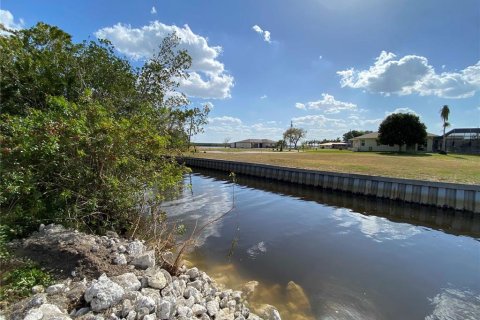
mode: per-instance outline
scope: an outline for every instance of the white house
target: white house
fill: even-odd
[[[436,135],[427,132],[427,139],[426,144],[422,145],[416,145],[411,147],[394,145],[392,146],[380,144],[377,140],[379,135],[377,131],[372,133],[370,133],[350,139],[352,146],[349,150],[356,151],[368,151],[387,152],[410,151],[418,151],[433,152],[433,140]]]
[[[275,146],[276,142],[268,139],[247,139],[240,141],[231,143],[231,148],[272,148]]]
[[[322,143],[317,146],[321,149],[347,149],[348,145],[347,143],[337,142],[328,142],[326,143]]]

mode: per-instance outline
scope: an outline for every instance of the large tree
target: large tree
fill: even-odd
[[[297,148],[298,141],[306,135],[306,130],[301,128],[298,128],[292,127],[288,129],[283,133],[284,140],[287,141],[290,147],[293,145],[294,149],[298,149]]]
[[[440,115],[442,119],[443,123],[443,130],[442,147],[442,151],[446,152],[446,147],[445,132],[447,127],[451,125],[450,124],[448,121],[450,112],[449,106],[448,105],[444,105],[440,111]]]
[[[178,49],[179,39],[174,34],[167,37],[159,47],[158,52],[139,69],[133,68],[128,61],[116,56],[113,48],[107,41],[73,43],[70,35],[55,27],[40,23],[29,29],[0,33],[0,98],[1,102],[0,129],[1,152],[0,181],[0,208],[2,212],[2,222],[17,227],[36,227],[41,222],[56,222],[77,224],[96,231],[114,227],[119,231],[126,231],[142,212],[155,210],[168,190],[178,185],[185,170],[174,158],[188,147],[190,136],[200,131],[209,108],[188,108],[188,98],[176,91],[179,79],[187,77],[191,59],[186,51]]]
[[[380,125],[378,130],[379,134],[378,139],[381,144],[390,145],[398,145],[400,151],[402,145],[411,146],[418,144],[424,144],[426,140],[427,136],[426,128],[425,124],[421,122],[418,116],[410,113],[395,113],[388,116]]]

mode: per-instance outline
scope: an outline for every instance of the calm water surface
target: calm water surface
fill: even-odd
[[[180,198],[165,204],[164,208],[172,219],[185,223],[190,230],[222,215],[234,205],[234,209],[225,217],[206,228],[189,259],[227,285],[240,288],[245,281],[256,280],[260,283],[256,295],[258,302],[275,304],[279,309],[284,319],[480,319],[480,216],[363,197],[253,178],[237,177],[234,184],[227,174],[211,171],[198,171],[186,177],[186,182],[191,184],[191,188],[186,188]],[[304,302],[301,296],[285,289],[291,280],[303,288],[308,300]]]

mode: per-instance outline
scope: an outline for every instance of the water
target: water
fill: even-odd
[[[186,183],[191,183],[191,188],[186,188],[180,198],[165,204],[164,208],[173,220],[182,221],[191,230],[221,216],[234,206],[226,216],[205,228],[189,258],[197,265],[214,276],[217,280],[230,286],[240,288],[244,282],[255,280],[260,283],[255,294],[253,308],[258,308],[260,303],[270,303],[278,307],[284,319],[480,319],[480,216],[476,215],[363,197],[254,178],[238,177],[234,185],[227,174],[204,170],[186,177]]]

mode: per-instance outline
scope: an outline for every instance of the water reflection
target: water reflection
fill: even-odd
[[[478,319],[480,315],[480,295],[475,295],[472,291],[468,290],[462,291],[457,289],[447,288],[430,300],[435,307],[431,315],[428,316],[424,319],[429,320],[468,319]]]
[[[480,215],[469,212],[465,212],[450,210],[427,206],[371,197],[320,189],[301,185],[247,176],[237,175],[236,181],[239,185],[254,189],[259,189],[272,192],[290,197],[296,197],[302,200],[308,201],[312,201],[329,206],[336,207],[344,212],[347,208],[355,214],[361,213],[356,217],[367,216],[382,217],[394,222],[403,222],[415,226],[422,226],[458,235],[465,235],[480,238]],[[224,181],[228,179],[228,174],[220,171],[213,170],[195,169],[196,173]]]
[[[208,272],[219,282],[236,289],[253,288],[253,309],[262,312],[268,303],[277,306],[284,319],[469,319],[471,314],[478,313],[480,289],[480,218],[476,215],[416,205],[404,205],[398,202],[357,196],[278,182],[238,176],[236,187],[230,183],[227,174],[211,171],[202,171],[191,176],[193,187],[185,190],[181,198],[165,204],[164,208],[171,218],[187,224],[189,230],[221,216],[235,205],[234,209],[225,217],[210,225],[189,257],[193,263]]]

